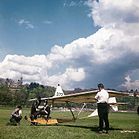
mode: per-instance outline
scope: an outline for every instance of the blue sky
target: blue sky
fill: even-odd
[[[37,82],[41,84],[55,86],[56,86],[59,82],[64,89],[83,88],[95,88],[99,82],[105,83],[105,87],[126,90],[135,89],[139,89],[139,46],[138,48],[139,40],[139,1],[135,0],[103,0],[99,1],[93,0],[0,0],[0,78],[10,78],[17,81],[22,75],[24,83],[29,82]]]
[[[0,28],[1,32],[0,37],[0,41],[2,46],[5,51],[0,58],[1,61],[5,57],[7,53],[12,54],[17,54],[21,55],[30,56],[36,54],[47,54],[50,50],[52,46],[56,45],[64,45],[72,41],[82,37],[86,37],[93,33],[97,31],[98,27],[95,27],[92,18],[88,17],[90,10],[88,6],[83,3],[86,1],[74,0],[19,0],[0,0]]]

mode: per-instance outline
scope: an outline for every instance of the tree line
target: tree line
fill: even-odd
[[[39,96],[44,97],[49,97],[54,95],[55,89],[54,87],[49,86],[45,86],[41,85],[38,83],[33,82],[28,85],[25,85],[21,87],[16,89],[16,88],[13,89],[9,87],[5,84],[1,84],[0,87],[0,105],[8,105],[12,106],[19,105],[26,106],[28,104],[28,100],[32,98],[35,98]]]

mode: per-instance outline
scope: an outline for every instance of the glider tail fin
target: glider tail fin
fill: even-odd
[[[56,89],[54,97],[63,96],[64,96],[64,93],[60,85],[59,83]]]
[[[98,116],[98,109],[95,109],[94,112],[93,112],[89,115],[86,117],[91,117]]]
[[[118,107],[117,104],[116,106],[117,102],[115,97],[110,97],[108,102],[110,105],[112,110],[114,111],[118,111]]]

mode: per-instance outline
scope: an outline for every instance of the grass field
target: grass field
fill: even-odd
[[[29,123],[23,119],[22,118],[21,125],[19,126],[6,126],[7,121],[8,122],[10,114],[13,109],[9,108],[0,108],[0,139],[139,139],[139,116],[135,113],[110,113],[109,116],[110,126],[111,128],[108,135],[106,134],[98,134],[97,131],[98,121],[98,117],[94,117],[87,119],[82,119],[78,120],[75,122],[66,123],[50,126],[30,126],[30,123]],[[67,117],[71,117],[71,114],[68,112],[53,112],[51,117],[60,117],[58,118]],[[29,109],[23,109],[23,116],[29,113]],[[122,133],[120,133],[126,130],[131,131],[138,131],[134,133],[129,132]],[[83,116],[88,114],[85,111],[82,115]]]

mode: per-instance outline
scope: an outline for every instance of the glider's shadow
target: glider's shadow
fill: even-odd
[[[64,124],[66,125],[62,124],[63,125],[58,124],[58,126],[72,127],[79,128],[90,129],[91,131],[98,132],[98,127],[97,126],[91,127],[93,126],[89,126],[77,125],[72,125]],[[110,127],[109,130],[122,130],[124,129]]]

